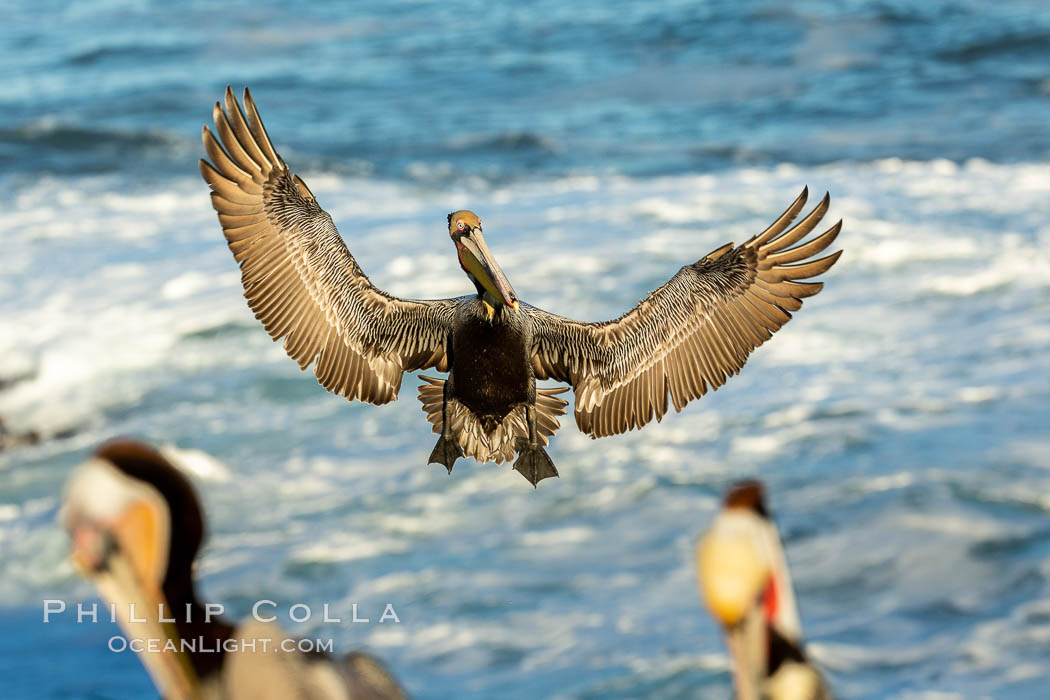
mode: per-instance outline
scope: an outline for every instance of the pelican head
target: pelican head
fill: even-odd
[[[481,220],[474,212],[467,210],[459,210],[448,215],[449,234],[456,247],[461,267],[476,286],[480,298],[492,309],[505,305],[516,311],[519,304],[516,294],[489,250],[483,236]]]
[[[184,602],[195,600],[190,568],[203,536],[203,522],[195,493],[186,478],[159,453],[144,444],[130,441],[116,441],[106,444],[76,470],[67,484],[60,518],[72,541],[71,558],[76,569],[95,586],[102,598],[113,607],[127,639],[142,639],[148,646],[140,657],[164,697],[196,697],[198,684],[190,659],[180,651],[178,628],[171,622],[185,616]]]
[[[778,533],[766,507],[762,485],[756,481],[744,481],[730,490],[720,511],[697,545],[695,555],[701,595],[713,616],[724,628],[733,671],[737,697],[743,700],[756,700],[760,697],[797,700],[821,697],[822,677],[805,659],[802,649],[801,629],[790,576]]]

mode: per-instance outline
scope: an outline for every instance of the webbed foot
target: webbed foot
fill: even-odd
[[[531,445],[526,438],[518,438],[515,445],[518,455],[513,468],[524,476],[535,488],[543,478],[560,476],[557,469],[543,447],[536,445]]]
[[[441,436],[434,447],[428,461],[428,464],[440,464],[446,467],[450,475],[456,459],[463,456],[460,448],[450,440],[445,438],[445,436]]]

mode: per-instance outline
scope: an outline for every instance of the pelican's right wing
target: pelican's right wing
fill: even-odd
[[[396,399],[403,371],[434,367],[441,371],[448,369],[444,345],[451,326],[457,300],[419,301],[394,298],[373,286],[350,253],[327,212],[321,208],[303,181],[291,172],[272,146],[248,89],[244,93],[245,116],[228,86],[224,109],[216,102],[213,116],[221,143],[205,125],[202,139],[211,162],[200,160],[201,173],[212,189],[211,199],[231,250],[241,267],[244,293],[253,312],[274,340],[284,339],[284,349],[304,370],[316,360],[313,371],[323,387],[346,397],[380,405]]]

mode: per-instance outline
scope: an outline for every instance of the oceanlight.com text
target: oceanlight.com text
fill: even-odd
[[[110,638],[107,645],[111,652],[119,653],[130,651],[137,654],[174,652],[195,654],[204,653],[280,653],[334,653],[334,643],[333,639],[318,639],[264,638],[216,640],[203,637],[184,639],[158,639],[128,638],[118,635]]]

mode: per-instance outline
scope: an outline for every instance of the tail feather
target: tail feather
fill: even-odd
[[[481,462],[493,461],[499,464],[514,459],[516,438],[528,438],[528,427],[525,406],[516,406],[492,431],[486,431],[481,423],[467,407],[454,399],[450,399],[447,414],[451,434],[462,449],[465,456]],[[536,414],[537,436],[541,444],[545,446],[560,426],[558,417],[565,414],[568,402],[558,396],[567,391],[567,387],[536,388]],[[445,380],[421,375],[425,383],[419,386],[418,397],[434,433],[441,434],[442,408]]]

